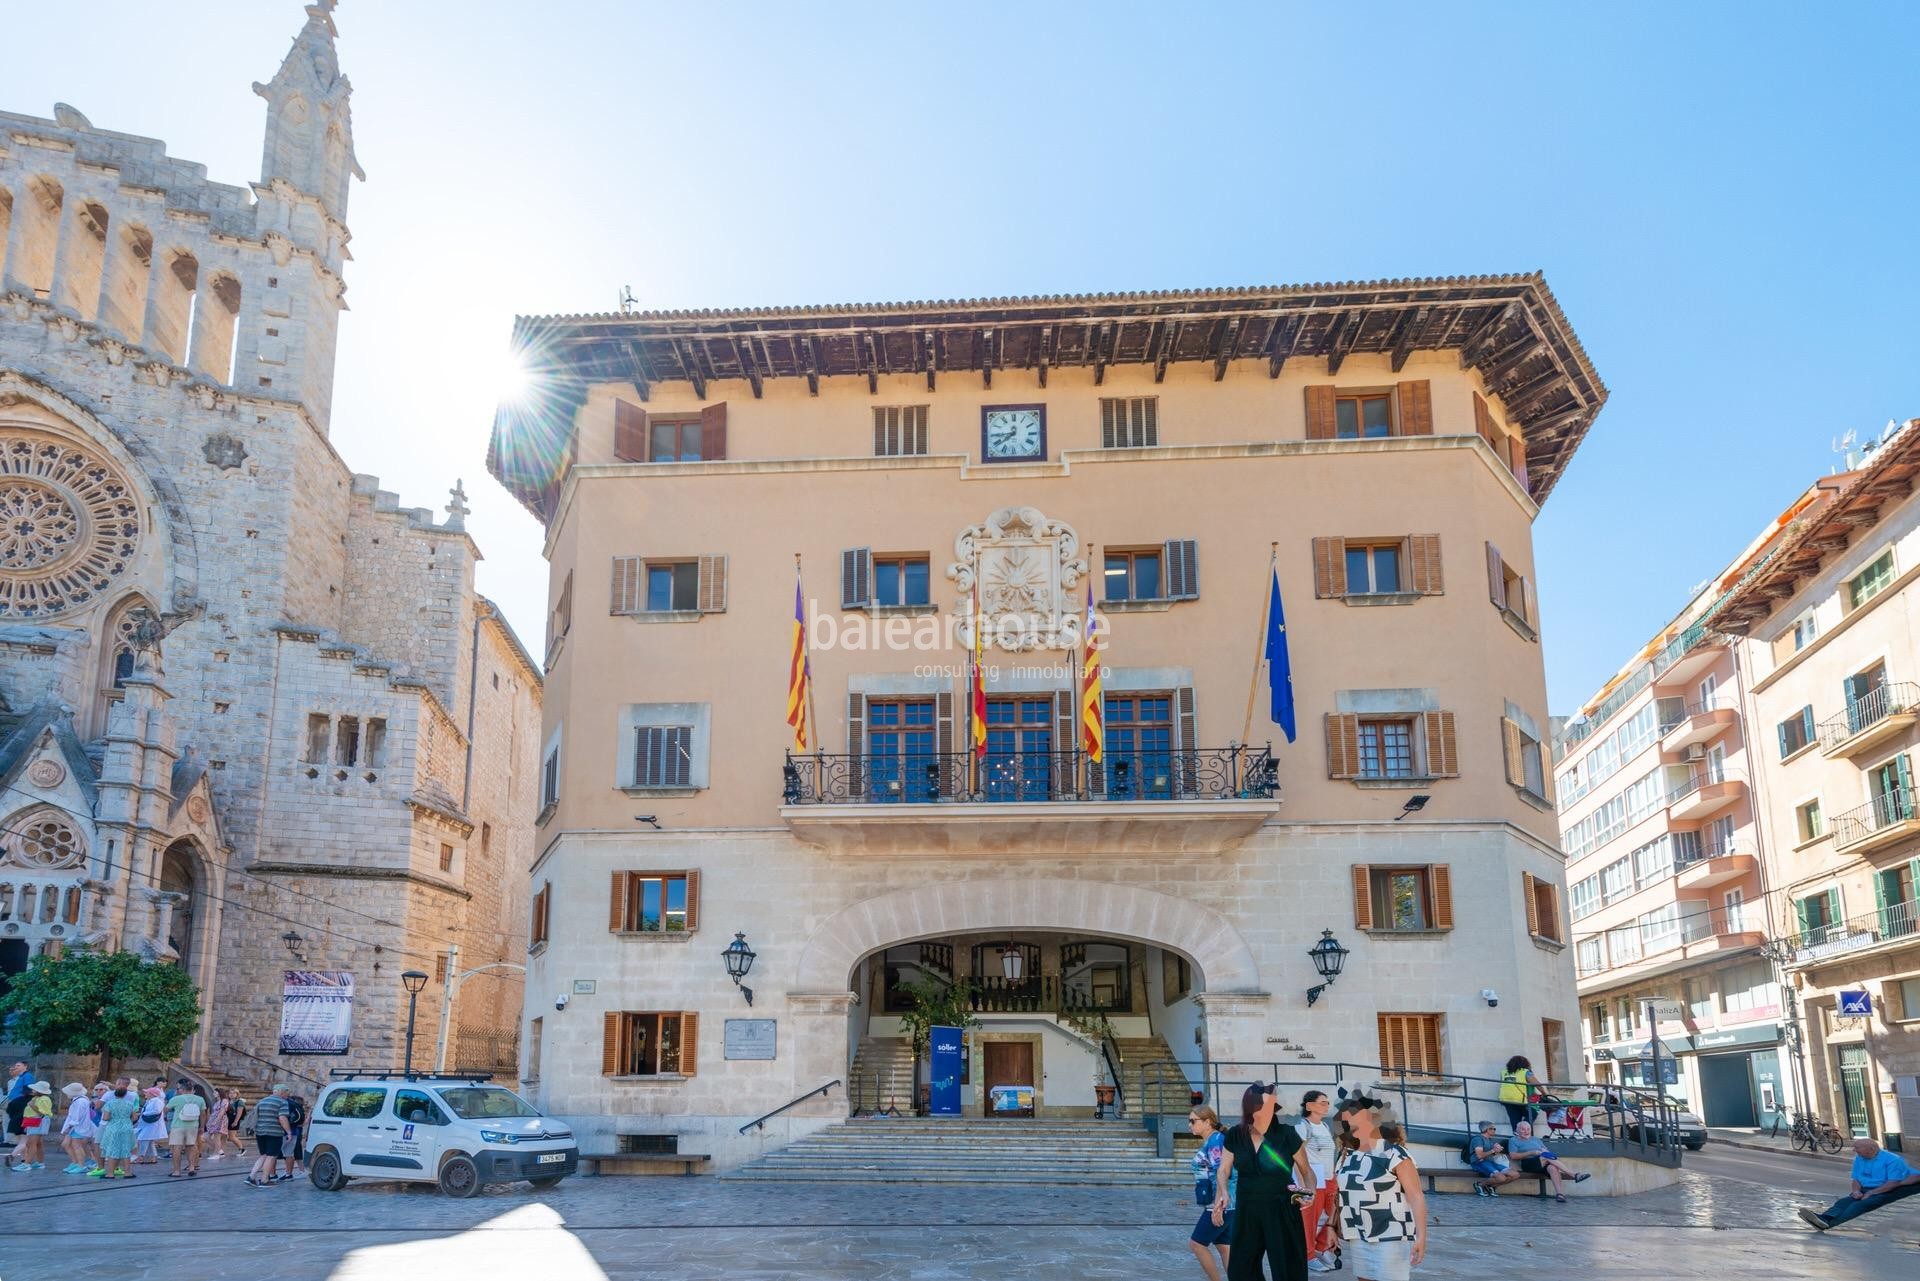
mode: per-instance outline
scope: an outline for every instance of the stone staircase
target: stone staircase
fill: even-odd
[[[1154,1114],[1183,1114],[1190,1105],[1190,1095],[1185,1078],[1164,1038],[1157,1032],[1145,1037],[1114,1039],[1121,1058],[1122,1100],[1126,1114],[1135,1119]]]
[[[1170,1189],[1191,1188],[1191,1175],[1183,1157],[1157,1158],[1152,1138],[1137,1121],[958,1118],[916,1118],[859,1117],[810,1135],[719,1177],[760,1182],[805,1182],[1139,1186]]]
[[[912,1114],[915,1102],[913,1053],[910,1040],[903,1037],[866,1037],[860,1042],[847,1084],[846,1093],[851,1105],[864,1112],[884,1111],[891,1106],[904,1114]]]

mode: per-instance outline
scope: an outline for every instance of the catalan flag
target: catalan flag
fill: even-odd
[[[1083,648],[1083,667],[1081,689],[1081,741],[1090,761],[1097,764],[1102,761],[1104,742],[1104,708],[1100,661],[1095,639],[1095,618],[1091,576],[1087,588],[1086,609],[1082,640]]]
[[[786,719],[794,731],[793,750],[806,753],[811,747],[811,728],[809,714],[811,692],[810,660],[807,648],[805,608],[799,569],[796,564],[796,582],[794,615],[791,637],[790,672]]]
[[[969,743],[976,756],[984,757],[987,747],[987,705],[983,668],[984,620],[980,611],[978,585],[976,581],[973,592],[973,644],[969,667]]]

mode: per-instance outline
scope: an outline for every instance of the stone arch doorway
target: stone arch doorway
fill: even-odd
[[[199,875],[199,856],[197,848],[190,840],[179,840],[168,847],[162,856],[158,886],[161,893],[176,896],[166,932],[166,941],[175,953],[175,962],[190,973],[194,973],[196,906],[204,891]]]

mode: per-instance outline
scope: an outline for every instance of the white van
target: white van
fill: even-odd
[[[487,1184],[527,1179],[537,1188],[550,1188],[577,1169],[580,1152],[569,1128],[546,1118],[511,1090],[492,1084],[488,1075],[369,1073],[339,1073],[321,1092],[310,1113],[306,1148],[310,1182],[322,1191],[337,1191],[354,1178],[436,1183],[447,1196],[470,1197]]]

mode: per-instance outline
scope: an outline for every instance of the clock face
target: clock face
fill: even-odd
[[[996,460],[1017,460],[1040,459],[1045,458],[1044,410],[1038,407],[1010,407],[983,410],[983,451],[986,458]]]

